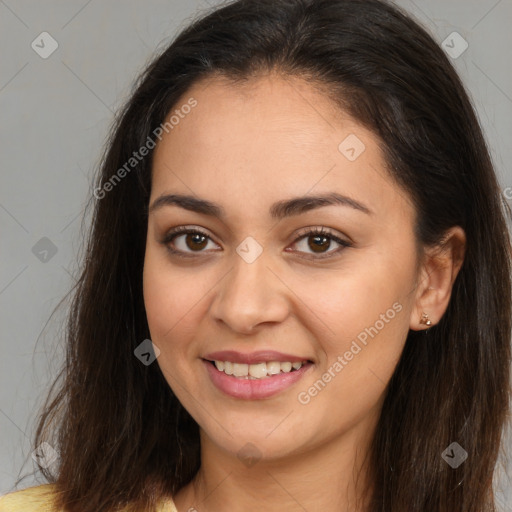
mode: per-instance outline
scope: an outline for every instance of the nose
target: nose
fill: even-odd
[[[265,256],[265,250],[254,262],[248,263],[235,252],[233,268],[219,284],[218,292],[210,308],[210,312],[215,320],[226,325],[232,330],[242,334],[251,334],[262,324],[283,322],[289,313],[290,306],[286,295],[291,292],[276,271],[271,268],[271,264]]]

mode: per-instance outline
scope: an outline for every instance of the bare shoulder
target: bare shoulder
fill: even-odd
[[[0,497],[0,512],[58,512],[55,508],[53,503],[55,495],[55,484],[43,484],[11,492]]]

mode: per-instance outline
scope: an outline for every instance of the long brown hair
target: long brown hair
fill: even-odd
[[[306,78],[379,138],[390,172],[414,202],[418,216],[416,231],[418,244],[438,244],[448,228],[459,224],[467,234],[465,261],[455,282],[449,307],[439,323],[426,331],[409,333],[403,353],[390,382],[370,455],[374,476],[371,512],[493,512],[492,478],[510,402],[511,310],[510,243],[506,222],[506,210],[484,137],[467,94],[450,61],[428,32],[398,8],[381,0],[240,0],[218,6],[189,25],[143,72],[113,128],[97,178],[93,219],[67,325],[66,361],[41,414],[34,445],[47,441],[61,454],[56,476],[43,469],[45,477],[58,486],[58,506],[68,512],[113,511],[119,504],[151,512],[161,497],[172,495],[191,480],[200,466],[199,428],[174,395],[156,363],[145,367],[134,355],[134,348],[150,336],[141,292],[152,162],[151,151],[108,190],[103,186],[127,163],[136,149],[143,147],[194,82],[217,73],[236,82],[273,69],[289,75]],[[453,469],[440,455],[455,441],[468,453],[468,461]]]

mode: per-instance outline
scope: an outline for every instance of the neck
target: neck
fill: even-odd
[[[240,512],[250,510],[264,510],[269,512],[319,510],[326,512],[366,512],[368,505],[369,493],[365,492],[369,483],[368,461],[364,461],[377,421],[366,418],[366,425],[359,424],[345,433],[304,451],[276,459],[261,458],[250,465],[244,464],[233,453],[228,452],[212,442],[201,429],[201,466],[193,481],[178,492],[174,499],[179,511],[224,512]]]

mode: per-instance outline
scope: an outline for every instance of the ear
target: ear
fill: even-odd
[[[415,331],[426,329],[438,323],[447,309],[456,277],[462,265],[466,249],[466,236],[464,230],[458,225],[448,230],[442,240],[438,245],[426,248],[423,255],[415,297],[415,304],[411,311],[410,324],[410,329]],[[426,325],[420,322],[423,314],[427,314],[432,325]]]

